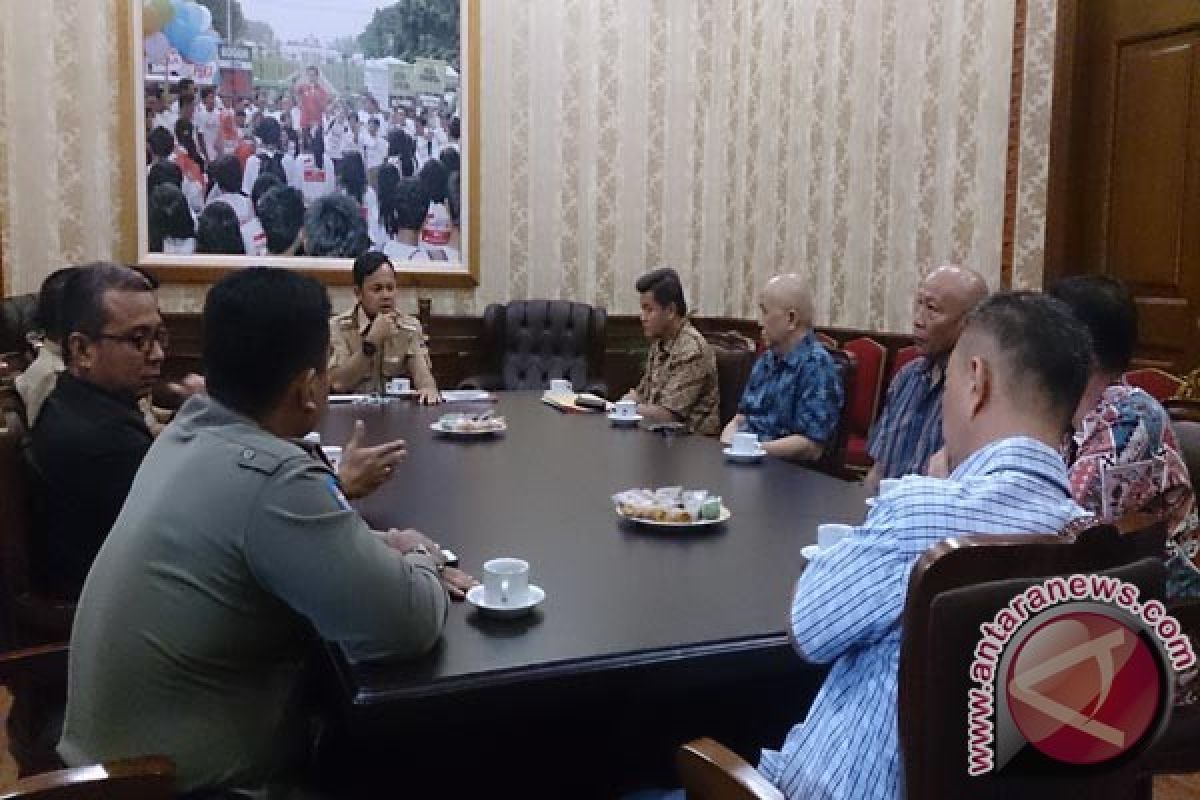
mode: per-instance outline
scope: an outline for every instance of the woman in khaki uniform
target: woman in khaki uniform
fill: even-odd
[[[440,397],[433,375],[421,324],[415,317],[397,313],[395,306],[397,290],[394,269],[386,254],[371,251],[357,258],[353,267],[354,290],[357,302],[354,308],[331,319],[331,358],[329,367],[332,392],[382,393],[390,379],[409,376],[422,404],[437,404]]]

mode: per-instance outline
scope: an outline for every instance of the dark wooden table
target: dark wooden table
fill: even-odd
[[[325,444],[341,444],[357,417],[366,421],[368,443],[404,437],[410,456],[388,484],[359,507],[374,527],[416,527],[459,555],[464,569],[479,576],[485,559],[512,555],[531,561],[531,581],[547,590],[545,603],[529,617],[508,622],[486,618],[466,604],[454,604],[441,643],[427,658],[410,663],[354,665],[334,653],[336,682],[350,725],[360,733],[392,730],[396,721],[441,714],[471,699],[501,709],[518,696],[545,707],[572,703],[581,693],[599,697],[666,687],[696,691],[798,669],[786,637],[787,612],[794,583],[804,564],[799,548],[814,541],[819,522],[860,522],[865,514],[863,486],[772,459],[757,465],[727,464],[715,439],[697,436],[666,437],[640,429],[614,428],[602,415],[564,414],[542,404],[537,393],[501,393],[496,411],[508,418],[507,434],[473,441],[438,437],[428,427],[440,414],[466,405],[426,409],[399,400],[376,406],[331,406],[321,430]],[[734,515],[727,523],[705,530],[651,529],[618,520],[610,496],[624,488],[674,486],[706,489],[721,496]]]

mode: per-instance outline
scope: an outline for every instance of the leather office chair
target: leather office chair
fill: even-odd
[[[847,468],[846,463],[847,448],[850,434],[849,418],[856,399],[856,382],[857,361],[854,354],[840,349],[829,349],[842,380],[844,400],[835,434],[822,456],[816,463],[816,468],[831,475],[847,480],[859,479],[861,474]]]
[[[1173,397],[1183,384],[1182,379],[1163,370],[1155,368],[1143,368],[1125,372],[1122,376],[1122,380],[1126,385],[1143,389],[1161,403]]]
[[[897,373],[906,365],[920,356],[919,352],[915,345],[908,345],[897,350],[889,369],[886,378],[886,382],[883,388],[885,395]]]
[[[754,768],[740,757],[715,740],[706,737],[686,743],[676,753],[676,769],[685,788],[689,800],[784,800],[783,794]]]
[[[1165,571],[1160,554],[1162,539],[1162,529],[1136,537],[1122,536],[1115,527],[1105,525],[1081,533],[1074,541],[1056,536],[971,536],[943,541],[926,552],[912,569],[902,624],[898,717],[907,797],[928,799],[1055,798],[1086,795],[1090,800],[1149,799],[1149,783],[1143,773],[1148,754],[1109,770],[1100,769],[1088,776],[994,774],[975,778],[967,776],[967,694],[970,683],[969,667],[979,635],[979,627],[1022,590],[1051,576],[1098,572],[1115,576],[1138,586],[1143,598],[1163,597]],[[765,782],[741,757],[712,740],[695,740],[679,750],[676,765],[689,794],[707,800],[780,800],[779,790]]]
[[[604,309],[562,300],[527,300],[486,306],[483,317],[484,364],[482,373],[468,378],[459,387],[493,390],[546,389],[551,379],[570,379],[576,391],[587,391],[607,397],[607,388],[603,380],[603,370],[607,315]]]
[[[856,360],[853,404],[848,401],[848,436],[845,462],[848,466],[858,468],[869,468],[872,462],[867,453],[867,439],[872,425],[877,417],[882,397],[885,359],[888,353],[885,346],[868,337],[860,337],[845,343],[842,349],[853,354]]]
[[[107,800],[111,798],[126,800],[168,800],[174,796],[175,768],[169,758],[150,756],[64,770],[54,750],[60,732],[57,728],[65,698],[68,662],[68,647],[65,642],[0,654],[0,684],[9,688],[15,698],[8,721],[11,754],[27,776],[8,786],[0,786],[0,800]]]
[[[0,622],[8,648],[68,640],[75,609],[74,603],[44,596],[35,589],[31,571],[30,546],[36,534],[36,519],[30,470],[25,453],[26,432],[19,416],[15,411],[5,410],[0,429]]]
[[[736,414],[741,398],[757,357],[753,341],[735,331],[706,333],[705,338],[713,348],[717,361],[720,425],[722,430]]]
[[[13,353],[24,356],[27,361],[33,356],[25,335],[35,327],[34,320],[37,304],[37,293],[0,298],[0,353]]]
[[[68,645],[64,642],[0,653],[0,684],[8,688],[14,699],[8,718],[9,749],[24,774],[60,769],[63,765],[55,750],[60,733],[62,710],[65,706],[68,665]]]

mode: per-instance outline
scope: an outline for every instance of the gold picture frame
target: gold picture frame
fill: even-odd
[[[150,272],[163,284],[211,284],[231,270],[256,265],[288,267],[312,276],[329,285],[350,285],[352,259],[274,256],[167,255],[149,252],[146,230],[146,188],[142,32],[142,0],[121,0],[118,4],[117,35],[120,64],[117,103],[128,123],[120,134],[121,147],[118,162],[122,177],[122,198],[119,217],[122,232],[120,257]],[[461,88],[462,129],[461,154],[463,181],[467,195],[461,221],[464,262],[433,269],[430,262],[404,262],[396,264],[397,279],[401,286],[420,288],[473,288],[480,284],[480,182],[481,142],[479,134],[480,62],[480,0],[460,0],[462,33],[461,38],[463,72]]]

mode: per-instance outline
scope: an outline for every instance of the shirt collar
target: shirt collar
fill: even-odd
[[[1013,471],[1023,472],[1059,485],[1066,495],[1070,495],[1065,466],[1060,453],[1041,441],[1025,436],[1015,436],[993,441],[976,451],[960,464],[950,476],[951,480],[960,481],[975,477],[982,477],[1000,472]]]
[[[364,335],[371,322],[368,318],[360,303],[356,303],[353,311],[356,328],[359,331],[360,335]]]
[[[56,387],[63,387],[63,391],[78,397],[89,396],[96,398],[102,398],[106,401],[117,405],[125,410],[129,410],[140,418],[140,413],[138,409],[138,397],[133,393],[128,394],[113,392],[85,379],[72,375],[69,371],[65,371],[59,376]]]
[[[690,321],[686,318],[676,334],[670,337],[662,337],[657,340],[656,344],[664,351],[670,351],[685,331],[691,325]]]
[[[767,353],[769,366],[775,367],[777,363],[781,362],[792,368],[797,368],[808,359],[813,350],[818,344],[814,332],[810,329],[792,348],[785,356],[779,356],[774,349],[768,349]]]
[[[930,387],[935,387],[942,383],[944,379],[949,356],[948,352],[937,357],[923,356],[918,356],[917,368],[924,376],[927,382]]]

